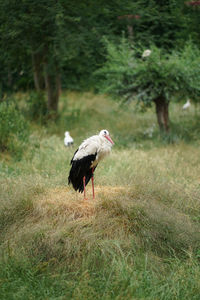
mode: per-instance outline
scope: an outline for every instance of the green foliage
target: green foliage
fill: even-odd
[[[200,102],[200,84],[199,86],[200,78],[200,53],[199,48],[192,45],[192,44],[188,43],[185,47],[180,56],[179,63],[179,68],[181,75],[180,75],[183,81],[183,93],[185,92],[190,98],[196,102]],[[178,73],[177,76],[179,75]]]
[[[191,1],[187,1],[184,6],[183,13],[185,18],[185,22],[187,25],[185,28],[186,35],[190,37],[195,44],[199,47],[200,43],[200,27],[199,23],[200,13],[200,6],[197,0],[195,6],[195,1]],[[191,2],[191,6],[189,3]],[[193,6],[192,4],[193,2],[194,4]]]
[[[31,120],[35,121],[39,121],[42,123],[44,123],[45,122],[48,115],[48,110],[44,92],[31,92],[29,95],[27,100],[26,101],[26,111],[27,117]]]
[[[0,151],[7,151],[14,155],[17,159],[21,158],[23,152],[26,144],[28,142],[29,134],[29,126],[27,122],[22,115],[12,100],[7,100],[0,103]]]
[[[127,101],[133,100],[141,101],[147,105],[151,104],[156,99],[161,96],[166,100],[169,101],[177,94],[183,98],[187,96],[197,99],[200,95],[199,81],[200,75],[199,67],[200,63],[200,54],[198,49],[189,44],[180,52],[173,52],[169,54],[155,46],[150,46],[151,54],[143,59],[142,55],[144,49],[131,49],[128,42],[123,38],[120,45],[116,45],[107,41],[107,60],[103,68],[97,71],[96,74],[101,76],[103,83],[102,91],[110,93],[115,96],[122,97]]]
[[[66,0],[56,1],[58,2],[43,0],[39,2],[33,2],[29,0],[25,0],[20,3],[14,0],[6,1],[0,0],[0,32],[1,36],[0,45],[0,60],[1,68],[0,73],[2,78],[4,91],[23,88],[33,87],[33,71],[34,69],[32,57],[33,54],[39,55],[41,59],[40,65],[43,65],[44,61],[50,65],[55,63],[62,74],[63,83],[63,88],[87,89],[96,84],[92,73],[99,67],[103,65],[105,60],[104,54],[105,48],[102,42],[102,37],[106,36],[109,39],[118,40],[123,32],[127,38],[128,34],[127,26],[133,26],[133,43],[142,43],[148,48],[150,43],[154,43],[159,47],[170,49],[175,49],[177,45],[184,44],[190,33],[186,32],[188,18],[186,18],[181,9],[185,6],[181,0],[159,1],[153,0],[149,1],[143,0],[139,0],[135,1],[129,0],[122,1],[118,0],[108,2],[103,0],[97,2],[88,0],[84,1],[76,1],[76,5],[71,5],[71,1]],[[128,18],[119,19],[120,16],[129,15],[140,15],[140,19]],[[192,33],[198,31],[193,25]],[[4,13],[9,10],[9,14]],[[20,75],[21,70],[24,74]]]

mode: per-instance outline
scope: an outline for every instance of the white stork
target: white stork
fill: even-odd
[[[67,131],[65,132],[64,145],[67,147],[72,145],[74,141],[72,137],[70,135],[69,131]]]
[[[111,152],[111,148],[114,143],[113,142],[107,130],[101,130],[99,135],[95,135],[83,141],[82,143],[76,151],[71,161],[71,168],[69,174],[68,180],[68,184],[71,183],[75,191],[84,192],[84,199],[86,199],[86,193],[85,188],[92,177],[92,184],[93,200],[95,196],[94,191],[94,179],[93,174],[100,160],[101,160]]]
[[[144,51],[142,55],[142,58],[145,58],[151,55],[151,50],[148,49]]]

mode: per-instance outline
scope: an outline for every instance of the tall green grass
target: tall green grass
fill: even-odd
[[[153,126],[155,119],[154,110],[150,109],[144,114],[139,112],[137,107],[131,106],[129,110],[119,106],[107,98],[90,94],[71,93],[63,94],[60,105],[60,116],[56,122],[45,125],[33,124],[28,146],[20,162],[6,154],[2,155],[0,176],[0,299],[158,299],[199,299],[200,289],[199,281],[200,237],[199,222],[200,200],[199,176],[200,172],[198,112],[193,108],[184,114],[178,104],[171,105],[172,130],[170,138],[160,137],[157,127]],[[89,183],[87,188],[89,200],[85,201],[67,185],[70,159],[80,142],[89,135],[94,134],[104,128],[108,129],[115,143],[110,157],[100,163],[95,172],[96,200],[91,200],[91,187]],[[63,142],[64,130],[69,130],[75,140],[75,146],[65,149]]]

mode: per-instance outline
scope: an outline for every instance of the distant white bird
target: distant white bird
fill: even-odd
[[[144,135],[146,135],[151,138],[152,138],[156,125],[154,123],[152,126],[148,128],[144,131]]]
[[[151,52],[152,51],[148,49],[144,51],[142,55],[142,59],[143,58],[150,56]]]
[[[72,137],[71,137],[69,132],[67,131],[65,132],[64,145],[67,147],[73,144],[74,141]]]
[[[183,105],[182,109],[184,110],[188,109],[191,105],[190,99],[188,99],[186,103]]]
[[[92,177],[92,182],[93,200],[95,196],[94,191],[94,179],[93,174],[100,160],[101,160],[111,152],[111,148],[114,143],[113,142],[107,130],[101,130],[99,135],[95,135],[83,141],[82,143],[76,151],[71,161],[71,168],[69,174],[68,180],[68,184],[72,183],[72,185],[76,192],[77,190],[82,193],[84,190],[84,198],[85,200],[86,193],[85,188]]]

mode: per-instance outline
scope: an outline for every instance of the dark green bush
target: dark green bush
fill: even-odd
[[[29,125],[19,110],[14,102],[10,100],[9,100],[0,103],[0,152],[7,151],[14,155],[16,158],[20,159],[26,144],[28,142],[29,134]]]
[[[40,91],[42,92],[32,92],[29,94],[29,98],[27,100],[27,109],[26,113],[28,118],[33,121],[39,121],[42,123],[44,123],[48,114],[47,102],[46,101],[44,92]]]

